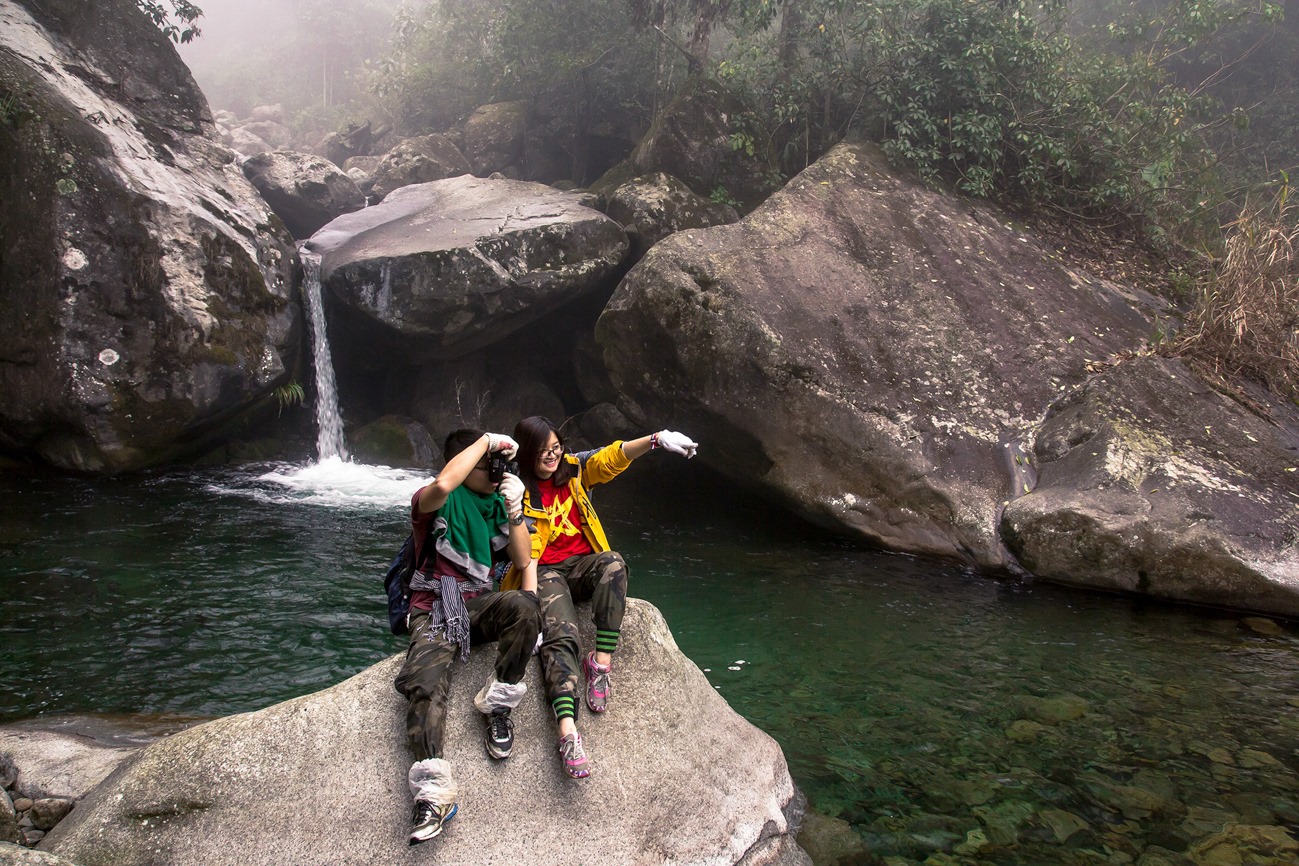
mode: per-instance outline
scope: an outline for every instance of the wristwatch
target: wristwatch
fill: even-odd
[[[511,524],[517,526],[523,524],[524,516],[521,510],[518,514],[509,518]]]

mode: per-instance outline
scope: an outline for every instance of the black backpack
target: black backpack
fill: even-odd
[[[389,566],[384,578],[388,607],[389,630],[395,635],[409,634],[408,619],[410,603],[410,585],[413,574],[416,568],[414,536],[411,532]],[[499,587],[499,583],[509,569],[511,563],[499,551],[494,557],[492,576],[493,588]]]
[[[391,563],[384,577],[384,582],[388,605],[388,616],[390,629],[393,635],[408,634],[408,617],[410,601],[410,584],[412,575],[415,569],[415,545],[413,532],[407,538]]]

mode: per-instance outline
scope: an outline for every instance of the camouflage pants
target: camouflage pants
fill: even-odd
[[[416,761],[441,757],[451,666],[458,654],[459,645],[447,641],[442,629],[430,629],[428,612],[412,612],[410,640],[406,660],[393,685],[408,699],[406,719],[407,734]],[[540,611],[535,599],[520,591],[486,593],[464,602],[470,617],[470,644],[475,646],[496,641],[498,645],[495,672],[499,682],[518,683],[524,675],[540,630]]]
[[[571,557],[557,564],[538,566],[538,596],[541,604],[543,641],[540,650],[548,701],[563,696],[573,697],[576,707],[581,674],[579,633],[574,604],[591,600],[594,623],[597,629],[618,632],[625,609],[628,586],[628,570],[620,554],[609,551]]]

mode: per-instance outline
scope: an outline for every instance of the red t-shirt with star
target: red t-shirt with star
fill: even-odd
[[[549,565],[561,562],[573,556],[594,553],[582,532],[581,512],[571,491],[567,485],[558,488],[551,479],[537,481],[543,507],[550,519],[552,530],[546,547],[539,560],[539,565]]]

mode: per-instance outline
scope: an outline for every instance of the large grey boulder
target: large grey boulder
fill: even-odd
[[[101,782],[123,761],[137,751],[137,747],[110,744],[79,734],[19,727],[0,728],[0,754],[11,754],[19,771],[14,790],[28,798],[54,797],[74,800],[83,796]]]
[[[374,200],[382,199],[394,190],[405,186],[450,178],[469,173],[470,165],[457,146],[444,135],[436,133],[406,140],[385,154],[372,174],[374,182],[370,193]]]
[[[1011,550],[1032,573],[1060,582],[1148,594],[1165,598],[1299,616],[1299,408],[1258,391],[1230,395],[1206,386],[1178,361],[1148,356],[1126,360],[1103,372],[1055,404],[1036,435],[1034,451],[1040,473],[1036,489],[1007,507],[1002,525]]]
[[[25,1],[0,4],[0,84],[13,98],[0,134],[0,295],[0,448],[70,470],[108,472],[132,469],[203,451],[256,407],[272,405],[274,388],[288,381],[301,336],[291,282],[296,256],[291,239],[238,168],[231,151],[220,144],[206,102],[171,44],[130,0],[89,4],[72,0]]]
[[[355,182],[330,161],[317,155],[293,151],[280,150],[254,155],[243,163],[242,170],[296,239],[305,239],[331,220],[342,214],[361,209],[366,203],[365,196]]]
[[[732,206],[698,196],[678,179],[660,172],[635,178],[617,187],[604,211],[623,226],[630,238],[632,260],[640,260],[652,245],[667,236],[680,230],[730,224],[738,221],[738,215]]]
[[[1087,376],[1087,363],[1137,344],[1150,333],[1150,322],[1116,287],[1068,269],[1035,239],[1009,225],[995,212],[938,194],[890,170],[882,156],[865,145],[840,144],[737,225],[679,232],[658,243],[624,279],[598,322],[597,337],[625,414],[640,424],[672,424],[709,443],[702,457],[744,483],[759,485],[808,518],[894,549],[957,557],[987,568],[1008,563],[997,530],[1000,505],[1022,488],[1013,457],[1015,441],[1029,433],[1052,400]]]
[[[643,601],[630,601],[619,651],[615,697],[608,714],[581,722],[594,774],[580,783],[563,775],[555,748],[555,727],[535,663],[527,674],[530,693],[515,713],[516,743],[510,759],[493,763],[482,748],[483,721],[470,702],[494,663],[495,645],[476,648],[467,666],[457,664],[451,688],[445,752],[460,785],[460,813],[440,837],[420,847],[407,847],[410,802],[405,777],[411,758],[405,743],[402,699],[391,686],[402,656],[395,656],[328,690],[186,730],[141,751],[91,794],[43,840],[41,848],[80,863],[149,864],[153,866],[280,866],[291,863],[327,863],[331,866],[413,863],[543,863],[553,866],[591,864],[591,848],[573,840],[597,838],[600,862],[614,864],[811,864],[793,841],[801,804],[776,743],[734,713],[697,668],[681,654],[659,612]]]
[[[321,280],[331,296],[343,305],[330,326],[355,343],[378,344],[412,362],[455,357],[505,338],[527,323],[597,287],[627,254],[627,237],[615,221],[580,204],[581,196],[534,183],[461,177],[400,188],[377,205],[335,219],[312,237],[307,247],[322,255]],[[383,363],[377,351],[373,362]]]
[[[463,132],[463,152],[475,175],[484,176],[497,171],[518,174],[524,155],[524,143],[527,130],[527,102],[513,101],[481,106],[465,121]]]

